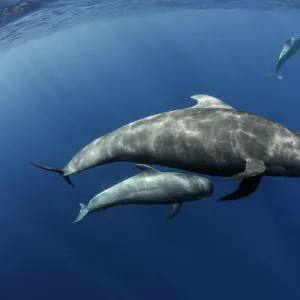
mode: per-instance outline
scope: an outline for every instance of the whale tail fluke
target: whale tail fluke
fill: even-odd
[[[46,167],[38,165],[32,162],[28,162],[32,165],[36,167],[40,168],[44,170],[55,172],[59,174],[65,179],[67,183],[74,187],[73,183],[72,182],[69,177],[70,176],[65,176],[63,170],[58,169],[50,167]]]
[[[84,218],[89,211],[87,208],[87,206],[81,203],[80,204],[80,211],[78,216],[76,220],[72,222],[75,223],[79,221]]]
[[[270,77],[275,77],[275,78],[283,80],[282,79],[284,78],[278,73],[274,72],[272,73],[268,73],[264,75]]]

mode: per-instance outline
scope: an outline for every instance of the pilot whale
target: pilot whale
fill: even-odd
[[[237,110],[217,98],[207,95],[195,95],[190,97],[198,102],[192,107],[162,113],[137,120],[93,141],[80,150],[62,170],[49,167],[45,167],[32,163],[34,166],[47,170],[56,172],[63,176],[68,183],[73,184],[68,176],[101,165],[123,161],[164,166],[192,172],[222,177],[229,177],[234,180],[241,180],[237,190],[218,200],[231,200],[241,198],[249,195],[255,191],[259,185],[263,176],[274,176],[295,177],[300,175],[300,134],[264,117],[248,112]]]
[[[111,207],[122,205],[135,204],[155,204],[159,205],[166,204],[173,204],[171,211],[166,219],[172,219],[179,211],[184,202],[199,200],[202,198],[211,196],[213,193],[213,185],[211,181],[205,178],[195,175],[171,172],[162,172],[152,167],[141,164],[135,164],[136,168],[141,169],[140,173],[125,180],[117,184],[98,194],[89,201],[88,205],[80,204],[81,209],[77,218],[73,223],[78,222],[89,213],[99,212]]]
[[[289,38],[288,40],[287,40],[279,56],[279,58],[276,67],[276,71],[273,73],[265,74],[272,77],[275,77],[279,79],[283,79],[283,78],[280,74],[279,76],[279,71],[284,64],[298,51],[296,50],[300,50],[300,35]]]

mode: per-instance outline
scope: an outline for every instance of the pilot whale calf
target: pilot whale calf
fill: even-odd
[[[242,181],[237,190],[218,200],[231,200],[241,198],[251,194],[257,189],[263,176],[274,176],[295,177],[300,175],[300,134],[264,117],[243,111],[237,110],[218,99],[207,95],[195,95],[190,98],[198,101],[196,105],[189,108],[176,110],[158,114],[135,121],[93,141],[76,154],[62,170],[32,164],[43,169],[59,173],[71,184],[70,175],[101,165],[123,161],[164,166],[202,174],[224,177]]]
[[[171,211],[167,218],[171,219],[178,213],[183,203],[186,202],[198,200],[202,198],[211,196],[213,193],[213,185],[211,181],[205,178],[195,175],[171,172],[162,172],[152,167],[146,165],[139,164],[134,165],[142,171],[140,173],[117,184],[98,194],[89,201],[88,205],[80,204],[81,208],[78,217],[73,223],[80,221],[86,214],[102,211],[108,208],[121,205],[132,204],[173,204]]]
[[[296,50],[300,50],[300,35],[289,38],[288,40],[287,40],[279,56],[279,58],[276,67],[276,71],[273,73],[265,74],[272,77],[275,77],[279,79],[283,79],[281,75],[279,75],[279,71],[284,64],[298,51]]]

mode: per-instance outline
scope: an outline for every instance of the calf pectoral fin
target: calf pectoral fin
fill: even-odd
[[[173,204],[172,208],[170,212],[167,217],[168,220],[172,218],[180,211],[182,204],[183,203],[180,202]]]
[[[266,167],[263,161],[254,159],[248,159],[247,158],[246,163],[245,171],[241,173],[235,175],[230,178],[232,180],[239,180],[257,176],[260,175],[266,171]]]
[[[223,201],[234,200],[242,198],[247,196],[251,194],[256,190],[259,185],[262,178],[261,174],[260,176],[251,177],[243,179],[240,184],[237,190],[219,199],[219,201]]]

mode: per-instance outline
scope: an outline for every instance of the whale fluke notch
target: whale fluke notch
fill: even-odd
[[[38,168],[40,168],[44,170],[49,171],[55,172],[59,174],[65,179],[67,183],[74,187],[73,183],[72,182],[69,177],[70,176],[65,176],[63,170],[58,169],[50,167],[46,167],[38,165],[32,162],[28,162],[32,165]]]
[[[214,108],[231,109],[235,109],[229,105],[225,103],[221,100],[212,96],[207,95],[203,94],[199,94],[197,95],[192,95],[190,98],[198,102],[197,103],[194,107],[197,108],[204,108],[202,109],[209,108]]]
[[[160,172],[160,171],[154,168],[147,165],[141,164],[135,164],[135,167],[139,169],[143,172],[156,173]]]
[[[168,220],[172,218],[176,215],[177,215],[180,210],[182,206],[182,203],[180,202],[176,202],[178,203],[174,203],[172,206],[172,208],[170,212],[167,217],[167,221]]]

